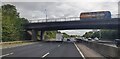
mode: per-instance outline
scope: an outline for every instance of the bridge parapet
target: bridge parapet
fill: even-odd
[[[56,18],[44,19],[33,20],[29,20],[30,23],[36,23],[49,22],[58,22],[62,21],[60,22],[65,21],[71,21],[80,20],[80,18],[78,17],[70,17],[66,18]]]
[[[80,20],[81,21],[80,17],[67,17],[63,18],[55,18],[43,19],[31,20],[29,20],[29,23],[36,23],[49,22],[58,22],[62,21],[60,22],[67,21],[76,21]],[[114,14],[110,16],[113,18],[120,18],[120,14]]]

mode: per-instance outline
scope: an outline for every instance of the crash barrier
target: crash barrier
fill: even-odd
[[[120,48],[116,47],[109,46],[105,45],[95,42],[82,41],[80,42],[86,45],[86,46],[90,48],[99,53],[105,57],[120,57]]]

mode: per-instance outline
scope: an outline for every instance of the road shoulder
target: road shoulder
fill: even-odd
[[[81,43],[76,43],[76,44],[81,51],[85,57],[103,57],[103,56],[91,49]]]

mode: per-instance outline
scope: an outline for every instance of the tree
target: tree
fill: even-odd
[[[56,37],[56,35],[57,31],[46,31],[44,35],[44,38],[47,39],[55,39]]]
[[[101,30],[101,39],[108,40],[113,40],[119,38],[118,31],[116,30],[109,30],[103,29],[105,30]]]
[[[91,37],[92,38],[96,38],[94,37],[100,38],[100,31],[96,31],[98,32],[94,32]]]
[[[21,35],[22,31],[23,33],[23,25],[22,27],[23,23],[27,22],[27,20],[23,18],[21,18],[19,17],[19,13],[17,11],[16,7],[12,5],[8,4],[4,5],[2,7],[2,41],[9,41],[20,40],[21,38],[22,33]]]
[[[118,30],[107,30],[107,29],[102,29],[102,30],[93,33],[93,32],[87,32],[84,34],[83,37],[86,37],[86,38],[94,38],[97,37],[97,38],[101,38],[102,40],[114,40],[114,39],[120,38],[119,36]],[[100,34],[101,34],[101,37],[100,37]],[[100,33],[101,32],[101,33]]]
[[[0,7],[0,41],[2,41],[2,27],[1,29],[2,25],[2,9]]]
[[[64,33],[62,33],[64,38],[66,38],[70,37],[68,34]]]
[[[92,37],[93,33],[94,32],[86,32],[83,36],[83,37],[90,38]]]

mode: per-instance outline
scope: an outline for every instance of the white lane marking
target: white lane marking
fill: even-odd
[[[1,55],[0,57],[3,57],[14,54],[15,53],[8,53],[10,54]]]
[[[85,59],[85,57],[78,47],[75,43],[74,41],[74,44],[80,54],[83,58],[84,59]]]
[[[41,45],[40,45],[38,46],[43,46]]]
[[[49,52],[44,55],[41,57],[43,58],[50,54]]]
[[[11,56],[13,53],[10,53]]]
[[[60,45],[57,46],[60,47]]]

